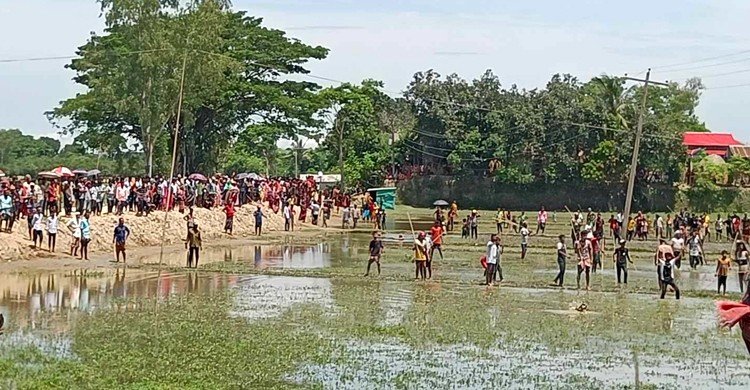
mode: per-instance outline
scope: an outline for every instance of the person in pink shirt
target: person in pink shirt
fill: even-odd
[[[543,205],[538,213],[537,220],[537,224],[536,235],[539,235],[540,229],[543,235],[544,234],[548,217],[548,215],[546,211],[544,206]]]
[[[585,272],[586,290],[590,290],[590,275],[592,266],[593,250],[591,242],[587,239],[585,234],[582,234],[578,244],[576,246],[576,250],[579,261],[577,267],[577,285],[580,290],[580,284],[581,274]]]
[[[128,189],[124,185],[121,180],[117,185],[115,192],[117,203],[117,215],[122,215],[126,207],[127,202],[127,198],[129,194]]]

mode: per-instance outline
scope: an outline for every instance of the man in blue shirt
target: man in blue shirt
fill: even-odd
[[[126,261],[126,251],[125,247],[126,241],[130,234],[129,228],[124,224],[124,218],[119,218],[118,224],[114,230],[113,242],[115,245],[116,259],[116,263],[119,263],[120,255],[121,253],[123,258],[123,263],[127,262]]]
[[[11,222],[13,210],[13,199],[10,195],[10,190],[6,187],[3,192],[0,196],[0,231],[2,231],[2,222],[5,221],[6,223],[6,231],[10,232],[11,228]]]

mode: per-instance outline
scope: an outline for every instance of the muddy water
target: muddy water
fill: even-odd
[[[332,252],[337,245],[341,248],[346,248],[347,241],[343,240],[335,244],[325,243],[310,246],[294,245],[253,245],[237,244],[230,246],[222,246],[206,248],[200,252],[200,265],[218,262],[248,262],[253,263],[255,267],[260,269],[271,268],[294,269],[323,268],[331,265]],[[187,254],[184,250],[166,254],[163,258],[164,264],[172,266],[185,266],[187,262]],[[159,255],[150,255],[136,260],[136,264],[159,264]]]
[[[637,308],[658,307],[645,322],[659,330],[649,334],[648,344],[679,343],[678,348],[692,345],[692,338],[707,338],[716,333],[711,300],[686,299],[681,302],[657,302],[653,297],[636,294],[624,297],[614,293],[592,293],[591,316],[572,312],[568,309],[581,299],[575,292],[501,288],[487,305],[488,317],[461,308],[471,300],[476,300],[477,287],[441,288],[439,284],[373,280],[361,281],[264,275],[246,276],[189,272],[165,273],[159,281],[156,272],[120,269],[0,275],[0,310],[6,317],[6,333],[0,340],[0,345],[35,345],[47,353],[62,357],[72,357],[69,331],[80,317],[96,310],[137,310],[124,302],[127,298],[156,297],[164,299],[191,293],[213,294],[229,290],[235,294],[232,314],[252,322],[270,320],[302,307],[313,306],[325,312],[327,325],[318,324],[321,337],[333,337],[347,358],[302,366],[290,379],[305,384],[316,384],[326,388],[383,388],[402,387],[406,379],[411,388],[445,387],[446,383],[460,384],[461,388],[529,388],[530,383],[550,384],[574,374],[596,379],[606,386],[630,385],[634,374],[629,347],[639,331],[623,329],[623,340],[598,339],[594,330],[580,350],[551,350],[548,345],[532,338],[499,340],[490,348],[473,346],[471,337],[460,343],[416,345],[399,338],[372,339],[343,337],[335,331],[338,322],[348,324],[372,323],[385,328],[421,329],[419,323],[432,323],[448,335],[465,332],[464,322],[438,322],[434,315],[463,317],[466,313],[474,313],[465,322],[487,322],[489,326],[485,330],[508,325],[507,318],[531,311],[542,302],[554,303],[538,317],[550,321],[586,324],[612,314],[612,308]],[[201,262],[247,262],[259,268],[301,268],[334,267],[340,262],[366,252],[365,237],[347,237],[314,246],[243,246],[205,250]],[[644,355],[641,360],[642,379],[661,388],[681,388],[691,384],[699,388],[747,388],[750,379],[737,359],[718,361],[715,355],[694,355],[685,361]],[[699,285],[710,282],[707,276],[697,275],[694,282]],[[714,373],[713,366],[720,363],[726,370],[722,373]],[[718,347],[727,348],[733,340],[719,340]],[[529,333],[544,324],[528,322]],[[181,265],[181,260],[170,257],[170,264]],[[688,275],[683,275],[686,284],[693,283]]]

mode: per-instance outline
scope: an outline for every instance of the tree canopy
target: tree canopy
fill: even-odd
[[[2,163],[8,171],[20,171],[7,161],[67,153],[113,162],[113,169],[140,169],[150,175],[166,174],[170,169],[173,142],[177,141],[177,173],[252,172],[280,175],[322,171],[342,174],[346,186],[377,185],[397,167],[418,166],[430,173],[490,177],[502,183],[594,182],[612,184],[626,181],[643,87],[606,74],[583,81],[570,74],[554,74],[544,87],[529,90],[501,82],[501,78],[489,70],[470,81],[456,74],[443,76],[432,70],[417,72],[401,94],[388,93],[378,79],[324,87],[309,81],[308,62],[326,58],[328,49],[310,45],[288,36],[284,31],[263,26],[263,19],[233,10],[226,0],[99,0],[107,29],[101,34],[93,34],[78,50],[78,57],[67,65],[85,91],[63,101],[47,115],[66,134],[75,136],[74,144],[57,154],[55,140],[32,140],[14,132],[22,149],[8,148]],[[703,86],[698,79],[648,90],[638,174],[639,181],[670,183],[679,180],[685,157],[680,137],[684,131],[707,131],[695,113]],[[179,122],[176,109],[184,63],[185,82]]]
[[[262,19],[229,10],[223,2],[212,0],[194,1],[183,7],[176,1],[156,1],[108,0],[101,3],[108,26],[103,35],[94,35],[78,51],[79,57],[67,66],[77,73],[74,81],[88,88],[86,92],[64,101],[48,115],[61,126],[64,132],[76,135],[89,148],[115,154],[123,150],[129,141],[135,143],[144,153],[148,173],[167,171],[174,133],[179,88],[183,61],[185,65],[185,88],[179,128],[179,171],[217,170],[220,158],[241,130],[252,124],[270,123],[283,135],[292,135],[297,127],[310,125],[316,108],[311,101],[318,86],[314,83],[289,80],[286,76],[308,72],[303,66],[309,59],[324,59],[328,49],[307,45],[288,37],[283,31],[262,27]]]

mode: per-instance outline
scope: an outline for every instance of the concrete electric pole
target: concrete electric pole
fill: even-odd
[[[668,83],[657,82],[650,80],[650,68],[649,68],[644,79],[633,78],[626,76],[622,79],[644,83],[643,94],[639,115],[633,152],[629,176],[625,205],[623,213],[624,222],[627,223],[629,217],[631,212],[631,207],[637,170],[637,166],[639,154],[640,143],[642,136],[643,121],[645,112],[649,85],[651,84],[664,86],[668,86]]]

